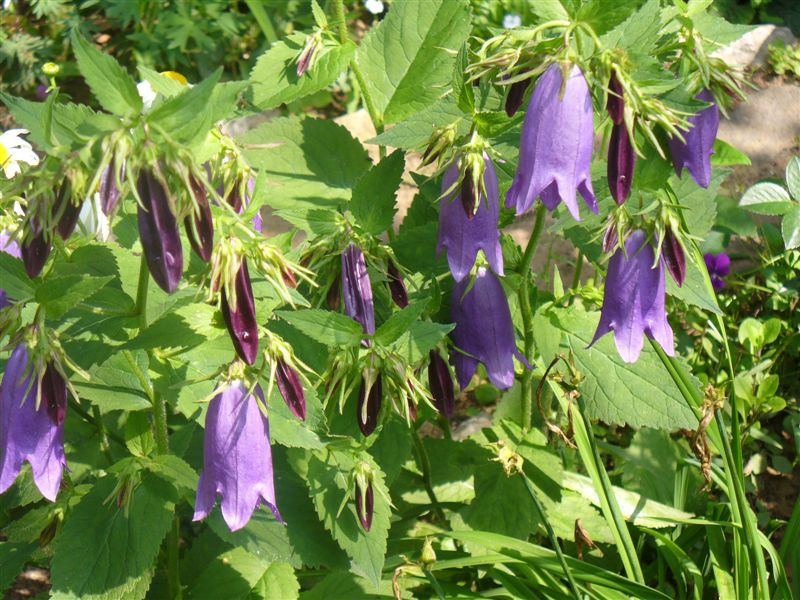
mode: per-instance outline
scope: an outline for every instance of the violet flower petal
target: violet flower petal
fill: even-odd
[[[255,509],[264,502],[278,520],[282,520],[276,504],[268,421],[261,411],[254,395],[248,393],[247,385],[241,381],[235,381],[211,400],[206,417],[204,441],[204,469],[199,478],[193,521],[197,521],[206,518],[216,502],[217,496],[222,496],[221,507],[223,517],[231,532],[240,529],[248,523]],[[253,391],[264,402],[263,392],[257,385]]]
[[[682,131],[685,142],[675,137],[669,139],[668,142],[676,174],[680,176],[685,166],[692,177],[699,186],[706,188],[710,185],[711,177],[711,168],[710,157],[714,153],[713,148],[720,120],[720,112],[710,91],[704,90],[695,97],[699,100],[709,102],[713,104],[687,119],[692,126],[688,131]]]
[[[367,335],[373,335],[375,331],[374,309],[372,289],[363,253],[356,245],[351,243],[341,256],[342,268],[342,287],[346,314],[359,323]]]
[[[625,243],[625,253],[619,248],[610,260],[605,284],[604,297],[599,324],[590,346],[607,333],[613,331],[617,350],[624,361],[632,363],[637,360],[643,347],[645,334],[657,341],[668,355],[674,356],[673,333],[667,320],[665,309],[665,269],[662,257],[655,268],[651,268],[655,259],[653,247],[647,242],[645,232],[637,229]]]
[[[63,423],[57,424],[51,419],[44,401],[36,409],[36,386],[32,385],[26,395],[31,376],[30,372],[22,379],[28,365],[28,355],[26,347],[21,344],[15,348],[6,366],[0,386],[0,493],[5,492],[14,482],[24,462],[29,462],[35,483],[42,495],[50,501],[54,501],[58,493],[66,460],[63,441]]]
[[[447,197],[440,200],[439,229],[437,254],[446,248],[449,267],[455,280],[460,281],[468,275],[474,264],[478,251],[482,249],[495,274],[504,275],[503,260],[498,227],[499,211],[499,192],[497,176],[493,165],[488,156],[484,155],[485,167],[484,180],[487,196],[484,202],[483,198],[477,211],[471,219],[467,217],[463,208],[456,198],[457,190]],[[458,179],[458,164],[453,164],[445,173],[442,184],[442,191],[449,189]]]
[[[593,139],[593,118],[591,98],[586,80],[578,67],[573,66],[561,96],[562,74],[559,64],[553,64],[546,70],[537,83],[531,98],[523,124],[517,173],[506,197],[506,207],[515,209],[518,215],[527,211],[539,195],[550,211],[562,201],[576,220],[580,220],[577,197],[579,191],[590,209],[596,213],[598,209],[591,182],[590,169]]]
[[[451,315],[455,328],[452,335],[458,349],[462,351],[455,354],[454,360],[459,384],[462,389],[466,387],[475,371],[478,360],[484,364],[492,384],[501,389],[507,389],[514,384],[514,355],[530,369],[526,359],[517,351],[514,329],[505,293],[498,279],[491,271],[482,266],[478,270],[472,289],[464,295],[470,283],[469,278],[455,284],[452,292]]]

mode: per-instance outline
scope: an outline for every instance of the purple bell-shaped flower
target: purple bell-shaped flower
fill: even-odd
[[[248,523],[255,509],[262,503],[266,504],[278,520],[282,520],[276,504],[268,420],[261,412],[255,394],[264,403],[263,393],[258,384],[250,394],[246,382],[235,380],[211,400],[206,417],[204,443],[204,469],[199,478],[193,521],[201,520],[208,516],[216,501],[217,495],[222,496],[221,505],[223,518],[231,531],[239,530]]]
[[[591,182],[590,169],[593,140],[593,123],[592,102],[587,83],[580,69],[574,65],[565,83],[559,64],[553,64],[541,76],[533,92],[523,123],[517,172],[506,197],[506,207],[515,209],[518,215],[527,211],[538,196],[551,212],[562,201],[576,220],[580,218],[577,200],[578,191],[592,211],[597,212],[597,203]]]
[[[31,370],[26,347],[21,344],[15,348],[6,366],[0,386],[0,493],[5,492],[14,482],[25,460],[30,464],[35,483],[42,495],[53,502],[57,495],[66,463],[63,438],[63,425],[66,408],[66,385],[61,376],[51,367],[47,367],[40,405],[36,407],[36,383],[31,385]]]
[[[613,331],[616,347],[623,360],[630,363],[636,362],[643,347],[645,334],[657,341],[668,355],[674,355],[673,332],[667,320],[665,309],[665,269],[663,255],[654,268],[655,255],[652,245],[646,242],[646,234],[638,229],[625,242],[625,251],[618,249],[610,260],[606,278],[600,321],[590,346],[607,333]]]
[[[467,216],[461,202],[457,200],[459,190],[455,191],[440,201],[439,230],[437,253],[441,253],[442,249],[446,249],[449,267],[455,280],[460,281],[468,275],[474,264],[478,251],[482,250],[493,270],[499,275],[503,275],[503,259],[498,228],[499,208],[499,192],[497,175],[490,159],[484,155],[485,168],[483,180],[486,191],[486,199],[481,199],[477,210],[471,218]],[[450,189],[456,182],[459,174],[458,165],[454,163],[445,173],[442,184],[442,191]],[[467,179],[461,184],[466,185]]]
[[[466,278],[454,286],[452,294],[451,317],[456,326],[452,335],[457,348],[454,358],[456,372],[460,387],[465,388],[469,383],[480,361],[484,364],[491,383],[501,389],[508,389],[514,383],[514,370],[513,355],[530,369],[525,357],[516,349],[515,333],[507,300],[501,284],[494,273],[484,267],[479,267],[472,288],[467,291],[471,280]]]
[[[699,186],[706,188],[710,185],[711,177],[711,164],[710,160],[720,121],[720,112],[710,91],[704,90],[696,96],[697,100],[710,102],[711,106],[703,109],[688,119],[692,127],[687,131],[682,131],[685,142],[675,137],[671,138],[668,142],[676,173],[680,176],[684,166],[688,169],[691,176]]]

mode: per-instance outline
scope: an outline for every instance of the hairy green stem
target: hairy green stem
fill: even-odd
[[[427,494],[431,502],[434,511],[441,521],[445,521],[445,516],[433,489],[431,473],[430,460],[426,450],[417,430],[412,427],[412,439],[416,450],[418,466],[422,472],[423,483]]]
[[[558,539],[539,499],[533,484],[524,472],[520,472],[540,519],[544,525],[551,544],[558,558],[564,572],[568,585],[573,596],[577,600],[581,600],[582,596],[574,579],[572,573],[567,564]]]
[[[580,284],[580,277],[581,277],[584,260],[584,254],[580,250],[576,259],[575,268],[571,288],[572,290],[576,290]]]
[[[113,464],[113,460],[110,449],[109,437],[99,409],[96,405],[92,405],[92,419],[100,436],[100,444],[101,450],[108,460],[109,464]]]
[[[520,265],[521,284],[519,290],[519,301],[524,333],[524,357],[530,362],[533,358],[534,335],[533,326],[533,314],[530,299],[531,265],[544,225],[546,210],[545,205],[540,203],[536,208],[535,219],[531,236],[526,246]],[[532,371],[527,369],[523,373],[521,383],[521,424],[524,430],[528,430],[532,424],[533,398]]]
[[[383,133],[383,120],[375,105],[374,100],[366,84],[366,80],[354,56],[350,66],[356,79],[366,109],[369,115],[375,129],[378,134]],[[340,43],[344,44],[349,41],[343,0],[333,0],[335,19]],[[385,156],[385,149],[382,145],[380,148],[380,157]]]

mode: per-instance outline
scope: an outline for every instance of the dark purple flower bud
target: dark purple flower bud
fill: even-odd
[[[682,130],[685,142],[675,137],[669,139],[668,143],[676,173],[680,176],[684,166],[688,169],[691,176],[699,186],[706,188],[710,185],[711,177],[711,168],[710,157],[713,153],[713,148],[720,120],[719,110],[710,91],[704,90],[696,96],[697,100],[710,102],[711,106],[703,109],[688,119],[692,127],[688,131]]]
[[[138,175],[137,188],[141,203],[138,208],[138,226],[142,248],[152,277],[165,292],[172,293],[177,289],[182,275],[183,257],[179,230],[175,217],[169,205],[166,191],[160,180],[148,168],[143,168]]]
[[[341,303],[340,293],[341,283],[341,278],[337,276],[331,286],[330,286],[326,295],[326,303],[329,309],[333,311],[338,311]]]
[[[437,410],[448,419],[452,418],[455,412],[455,402],[454,385],[448,365],[436,350],[431,350],[429,354],[428,380],[429,384],[429,389],[433,398]]]
[[[630,194],[636,159],[636,155],[631,143],[627,129],[624,124],[613,126],[609,144],[607,170],[608,183],[612,196],[618,205],[624,204]]]
[[[241,213],[244,206],[239,187],[237,180],[226,199],[228,203],[237,213]]]
[[[674,356],[673,333],[667,320],[665,309],[665,277],[663,256],[654,269],[655,254],[652,246],[647,242],[644,231],[638,230],[631,234],[625,244],[625,253],[620,247],[610,259],[605,285],[603,304],[599,324],[590,346],[607,333],[613,331],[615,344],[622,359],[630,363],[636,362],[643,347],[645,334],[657,341],[668,355]]]
[[[66,382],[61,374],[56,368],[52,362],[49,362],[42,377],[41,396],[41,400],[45,407],[52,421],[57,425],[62,425],[65,418],[67,407],[67,387]]]
[[[0,494],[6,491],[14,482],[25,460],[30,464],[35,484],[43,496],[51,501],[55,500],[61,483],[63,468],[66,464],[63,442],[63,423],[57,424],[50,416],[44,401],[36,408],[36,385],[30,385],[32,367],[29,363],[27,348],[20,344],[14,350],[5,368],[0,386]]]
[[[602,247],[604,253],[608,253],[615,248],[618,242],[618,235],[617,228],[615,222],[608,225],[603,238]]]
[[[99,189],[100,202],[102,211],[107,215],[111,215],[114,211],[120,199],[120,191],[117,185],[117,175],[115,165],[115,159],[113,156],[108,165],[101,174]],[[120,182],[124,179],[125,171],[125,164],[123,163],[120,168],[119,173]]]
[[[214,227],[212,215],[205,187],[194,176],[190,176],[191,191],[196,203],[196,210],[192,215],[185,217],[184,224],[187,236],[191,246],[195,252],[203,261],[207,262],[211,259],[214,237]]]
[[[722,290],[726,285],[724,278],[730,273],[730,257],[724,252],[718,254],[708,253],[704,255],[704,260],[713,286],[716,291]]]
[[[363,253],[358,247],[351,243],[341,256],[342,268],[342,287],[346,314],[362,325],[365,334],[372,336],[375,332],[373,294]]]
[[[309,68],[320,41],[319,37],[316,34],[308,37],[302,51],[297,60],[296,74],[299,79]]]
[[[52,248],[51,242],[46,239],[45,232],[41,226],[37,218],[33,217],[30,221],[31,226],[33,230],[32,236],[23,241],[21,248],[21,255],[27,273],[30,278],[35,278],[40,274],[51,252]]]
[[[18,243],[4,230],[0,230],[0,251],[8,254],[16,258],[21,259],[21,252]],[[0,310],[9,306],[11,306],[5,290],[0,286]]]
[[[276,370],[276,382],[279,390],[285,402],[292,412],[301,420],[305,420],[306,416],[306,402],[303,387],[299,376],[295,369],[288,365],[282,359],[278,359]]]
[[[355,495],[356,511],[360,522],[365,532],[369,532],[371,527],[372,520],[374,509],[374,499],[372,482],[368,481],[365,494],[362,497],[362,492],[358,483],[355,484]]]
[[[258,354],[258,325],[254,302],[253,293],[246,260],[243,258],[235,279],[235,287],[236,305],[232,310],[229,305],[226,291],[223,286],[221,293],[221,311],[233,344],[238,356],[248,364],[254,364]]]
[[[53,216],[58,219],[56,229],[59,236],[65,241],[71,236],[75,229],[82,206],[82,202],[76,205],[71,200],[69,190],[69,184],[65,181],[59,189],[53,207]]]
[[[527,211],[538,196],[551,212],[562,201],[576,220],[580,220],[577,197],[579,191],[591,210],[596,213],[598,209],[591,181],[590,169],[593,140],[593,119],[591,98],[586,80],[578,67],[573,66],[562,91],[562,72],[558,64],[552,64],[536,83],[523,124],[517,173],[506,197],[506,207],[515,209],[518,215]]]
[[[473,219],[475,212],[476,204],[478,200],[476,197],[477,195],[473,185],[472,174],[472,170],[468,167],[465,172],[464,177],[461,183],[460,194],[460,198],[462,207],[466,216],[469,220]]]
[[[662,254],[668,271],[679,287],[682,286],[686,276],[686,262],[683,247],[671,228],[667,228],[662,248]]]
[[[282,279],[286,286],[293,289],[297,287],[297,281],[293,271],[289,267],[281,270]]]
[[[367,381],[363,379],[359,391],[359,397],[357,405],[357,419],[359,428],[364,436],[367,437],[373,433],[377,425],[382,403],[382,379],[380,373],[367,391]]]
[[[402,276],[394,262],[389,259],[387,267],[388,284],[392,299],[398,307],[403,308],[407,307],[409,303],[408,298],[407,290]]]
[[[241,381],[234,381],[210,401],[205,422],[204,449],[204,469],[199,478],[193,521],[198,521],[207,517],[216,502],[217,496],[222,496],[221,505],[223,518],[231,531],[239,530],[248,523],[255,509],[263,503],[270,509],[278,521],[282,521],[276,502],[268,420],[262,412],[254,395],[249,393],[247,384]],[[256,385],[253,392],[264,403],[264,397],[260,386]]]
[[[624,98],[622,86],[613,71],[608,84],[609,90],[607,98],[607,111],[612,120],[615,125],[621,125],[624,120]]]
[[[407,404],[409,419],[412,424],[417,420],[418,416],[418,410],[416,404],[410,399],[412,398],[407,398]],[[409,384],[410,386],[410,381]]]
[[[505,111],[508,117],[512,117],[517,112],[521,106],[526,92],[531,83],[532,79],[530,78],[513,83],[509,87],[505,103]]]
[[[485,365],[490,380],[498,389],[509,389],[514,383],[514,356],[531,369],[526,359],[516,348],[515,334],[506,295],[496,275],[482,266],[477,272],[472,288],[467,292],[470,282],[469,277],[457,282],[453,289],[451,304],[451,317],[455,325],[452,335],[458,351],[454,356],[457,378],[462,389],[468,385],[480,361]]]
[[[475,262],[478,251],[482,250],[494,272],[503,276],[503,259],[498,226],[499,212],[499,192],[497,176],[493,165],[488,156],[484,156],[485,168],[483,180],[487,195],[486,202],[481,202],[472,219],[466,217],[463,210],[451,195],[439,201],[439,229],[437,253],[441,253],[442,249],[446,249],[449,267],[455,280],[460,281],[469,274]],[[449,189],[458,180],[458,165],[454,164],[445,173],[442,184],[442,191]]]

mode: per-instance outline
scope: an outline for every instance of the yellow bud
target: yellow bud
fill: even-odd
[[[51,62],[46,62],[42,67],[42,71],[46,76],[51,77],[55,76],[59,74],[61,68],[58,64]]]

